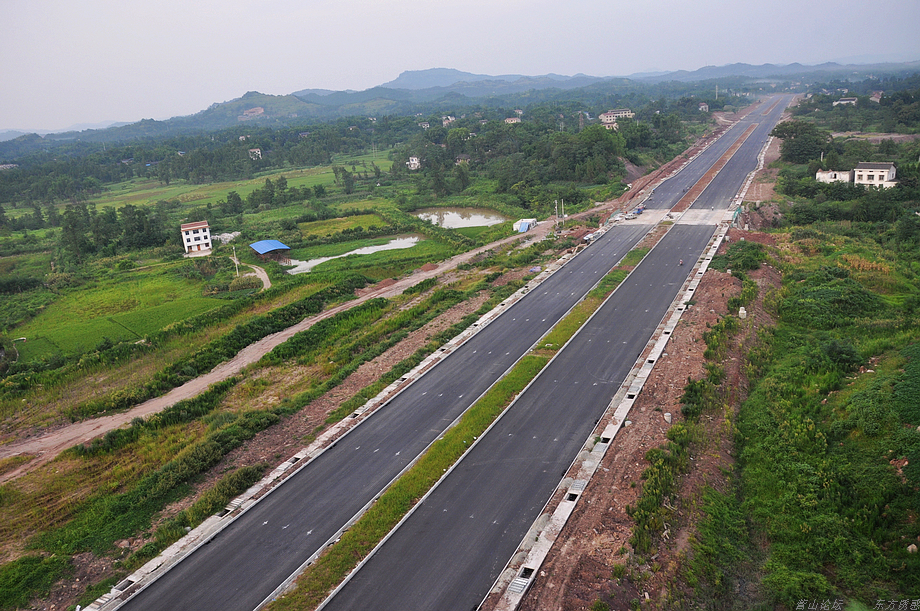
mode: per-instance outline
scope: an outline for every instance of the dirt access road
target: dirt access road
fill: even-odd
[[[232,359],[219,365],[208,373],[192,380],[160,397],[149,400],[125,412],[103,416],[74,423],[49,427],[40,435],[0,446],[0,460],[15,456],[31,456],[30,460],[0,475],[0,484],[17,478],[52,460],[63,451],[80,443],[85,443],[114,429],[126,426],[135,418],[147,416],[163,410],[182,400],[193,398],[213,384],[234,376],[297,333],[308,329],[314,324],[373,298],[391,298],[400,294],[408,287],[451,270],[488,250],[517,241],[539,241],[554,231],[553,223],[546,221],[525,234],[517,234],[453,257],[437,265],[428,264],[408,276],[397,281],[387,280],[380,282],[369,290],[359,291],[356,299],[337,305],[284,330],[266,337],[243,349]],[[735,121],[722,118],[719,129],[695,142],[684,154],[633,182],[630,190],[617,199],[600,204],[589,210],[572,216],[573,219],[595,215],[607,216],[616,211],[624,210],[640,200],[648,187],[677,171],[687,159],[695,155],[724,133]],[[260,267],[252,266],[266,289],[271,285],[267,275]],[[736,121],[748,111],[743,111],[731,117]]]
[[[235,375],[296,334],[310,328],[313,324],[374,298],[391,298],[401,294],[406,288],[455,268],[459,264],[468,262],[478,255],[497,246],[521,240],[531,241],[544,239],[553,229],[553,223],[544,222],[526,234],[518,234],[453,257],[437,265],[429,264],[398,281],[382,281],[369,290],[361,290],[357,298],[337,305],[275,334],[269,335],[241,350],[234,358],[219,365],[209,372],[192,380],[162,396],[146,401],[127,411],[50,428],[41,435],[0,446],[0,460],[15,456],[33,456],[31,460],[0,476],[0,483],[12,480],[52,460],[63,451],[77,444],[87,442],[111,430],[126,426],[134,419],[156,413],[182,400],[193,398],[212,385]],[[256,272],[269,287],[268,276],[259,267]]]

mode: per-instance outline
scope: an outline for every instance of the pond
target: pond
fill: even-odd
[[[471,227],[489,226],[511,220],[491,210],[475,208],[438,207],[434,208],[419,209],[413,213],[416,217],[429,221],[438,226],[451,229]]]
[[[363,247],[337,256],[323,257],[306,261],[300,261],[295,259],[291,259],[291,263],[294,267],[285,271],[290,274],[298,274],[308,272],[318,265],[327,261],[352,255],[357,255],[370,254],[381,251],[401,249],[409,248],[415,245],[421,239],[417,236],[405,236],[392,239],[387,243],[382,245]]]

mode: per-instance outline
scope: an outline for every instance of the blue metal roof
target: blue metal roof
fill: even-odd
[[[250,244],[250,247],[260,255],[266,254],[266,253],[278,250],[289,250],[289,247],[277,240],[263,240]]]

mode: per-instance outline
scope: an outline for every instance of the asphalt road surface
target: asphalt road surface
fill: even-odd
[[[324,611],[372,608],[376,611],[405,611],[477,608],[486,595],[580,450],[672,302],[691,268],[678,266],[679,259],[693,261],[701,255],[716,229],[714,225],[676,224],[595,315],[464,458],[324,607]],[[786,103],[782,103],[768,116],[762,116],[769,103],[750,114],[747,124],[736,125],[722,152],[753,122],[761,123],[697,200],[694,206],[724,210],[756,163],[757,156]],[[661,201],[682,195],[685,185],[680,179],[685,170],[655,190]]]
[[[649,226],[631,225],[607,233],[405,390],[285,482],[178,565],[126,603],[121,609],[166,610],[201,608],[248,611],[254,609],[332,537],[501,376],[644,236]]]
[[[121,607],[125,609],[164,610],[203,608],[248,611],[255,608],[376,496],[575,304],[650,228],[646,225],[632,223],[611,229],[585,251],[446,358],[423,377],[291,477],[187,558]],[[676,259],[692,260],[693,244],[707,241],[713,227],[688,229],[675,226],[670,235],[708,233],[705,240],[698,236],[668,247],[675,253],[670,272],[677,287],[690,267],[676,268]],[[716,157],[732,143],[719,141],[678,175],[689,181],[702,175]],[[573,433],[568,443],[583,443],[586,435]],[[645,334],[645,340],[661,318],[660,314]],[[620,320],[620,326],[632,329],[638,325]],[[506,556],[491,563],[505,565]],[[609,393],[612,382],[603,382]],[[557,475],[549,490],[559,481]]]

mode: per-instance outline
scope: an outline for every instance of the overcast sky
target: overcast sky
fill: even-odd
[[[394,79],[403,71],[443,67],[484,74],[587,74],[595,76],[629,75],[635,72],[688,69],[733,63],[815,64],[827,61],[920,61],[920,2],[913,0],[838,1],[825,3],[796,0],[645,0],[632,2],[520,0],[456,0],[436,3],[423,0],[147,0],[3,0],[0,12],[5,23],[0,54],[0,129],[63,129],[72,125],[189,115],[252,90],[281,95],[308,88],[363,90]]]

